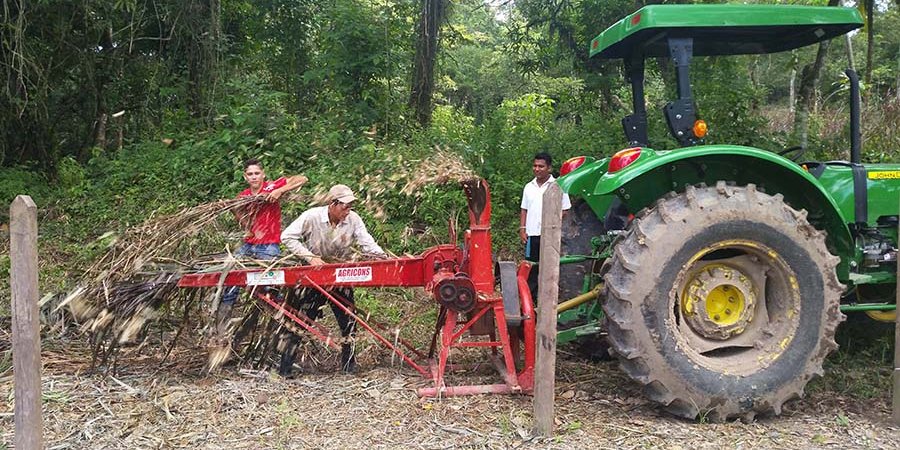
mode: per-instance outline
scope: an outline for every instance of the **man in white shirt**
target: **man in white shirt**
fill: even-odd
[[[525,247],[525,259],[537,263],[540,256],[540,241],[543,199],[543,195],[549,185],[555,182],[555,178],[551,175],[552,169],[552,158],[548,153],[542,152],[535,155],[533,161],[533,172],[536,177],[524,186],[521,204],[519,235]],[[529,276],[529,285],[534,300],[537,293],[538,265],[534,264]],[[568,195],[564,193],[562,197],[562,213],[571,208],[571,204]]]
[[[321,265],[326,263],[361,259],[386,258],[386,254],[369,233],[359,215],[352,210],[352,205],[356,198],[351,189],[339,183],[329,190],[329,205],[312,208],[304,212],[281,233],[281,240],[292,253],[304,259],[311,265]],[[341,360],[341,370],[345,372],[355,372],[356,366],[353,348],[347,338],[352,339],[356,324],[355,320],[329,301],[345,342],[342,347]],[[307,305],[306,314],[314,320],[318,318],[324,303],[328,301],[326,297],[314,289],[308,289],[300,304]],[[294,357],[294,351],[298,342],[296,338],[288,345],[282,357],[280,373],[285,376],[290,375]],[[337,288],[329,290],[337,299],[346,299],[351,308],[354,303],[353,288]]]

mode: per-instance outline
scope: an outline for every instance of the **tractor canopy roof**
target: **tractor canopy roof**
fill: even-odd
[[[658,5],[646,6],[618,21],[592,40],[589,55],[604,58],[627,58],[632,56],[655,57],[669,57],[668,38],[693,38],[693,55],[700,56],[773,53],[794,49],[830,39],[863,26],[861,14],[854,8],[778,5],[756,5],[721,4],[717,5]]]

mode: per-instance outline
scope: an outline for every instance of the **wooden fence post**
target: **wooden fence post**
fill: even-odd
[[[37,223],[36,206],[30,196],[20,195],[15,198],[10,207],[10,251],[11,265],[10,276],[12,296],[12,344],[15,402],[14,407],[15,449],[42,449],[41,376],[38,274],[37,243]]]
[[[534,414],[534,434],[549,437],[553,434],[554,414],[557,319],[556,310],[558,301],[561,230],[561,209],[562,191],[556,183],[551,183],[543,194],[542,205],[542,224],[540,246],[539,280],[537,316],[535,385],[533,402]]]

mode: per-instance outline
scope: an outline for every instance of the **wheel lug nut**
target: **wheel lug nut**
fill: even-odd
[[[735,302],[735,298],[733,297],[729,297],[728,300],[730,303],[734,303]]]
[[[720,320],[720,316],[717,314],[715,315],[714,316],[714,320]]]
[[[725,313],[726,315],[730,315],[731,314],[731,310],[729,309],[725,309]]]

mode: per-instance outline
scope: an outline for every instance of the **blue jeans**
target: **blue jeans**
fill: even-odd
[[[247,256],[261,260],[272,260],[277,258],[281,253],[279,244],[254,244],[244,243],[233,255],[239,257]],[[221,299],[221,304],[226,305],[233,305],[240,294],[241,287],[233,286],[227,288]]]
[[[526,243],[525,254],[525,259],[533,263],[528,278],[527,283],[531,292],[533,301],[537,302],[539,273],[540,247],[540,236],[528,236]]]

